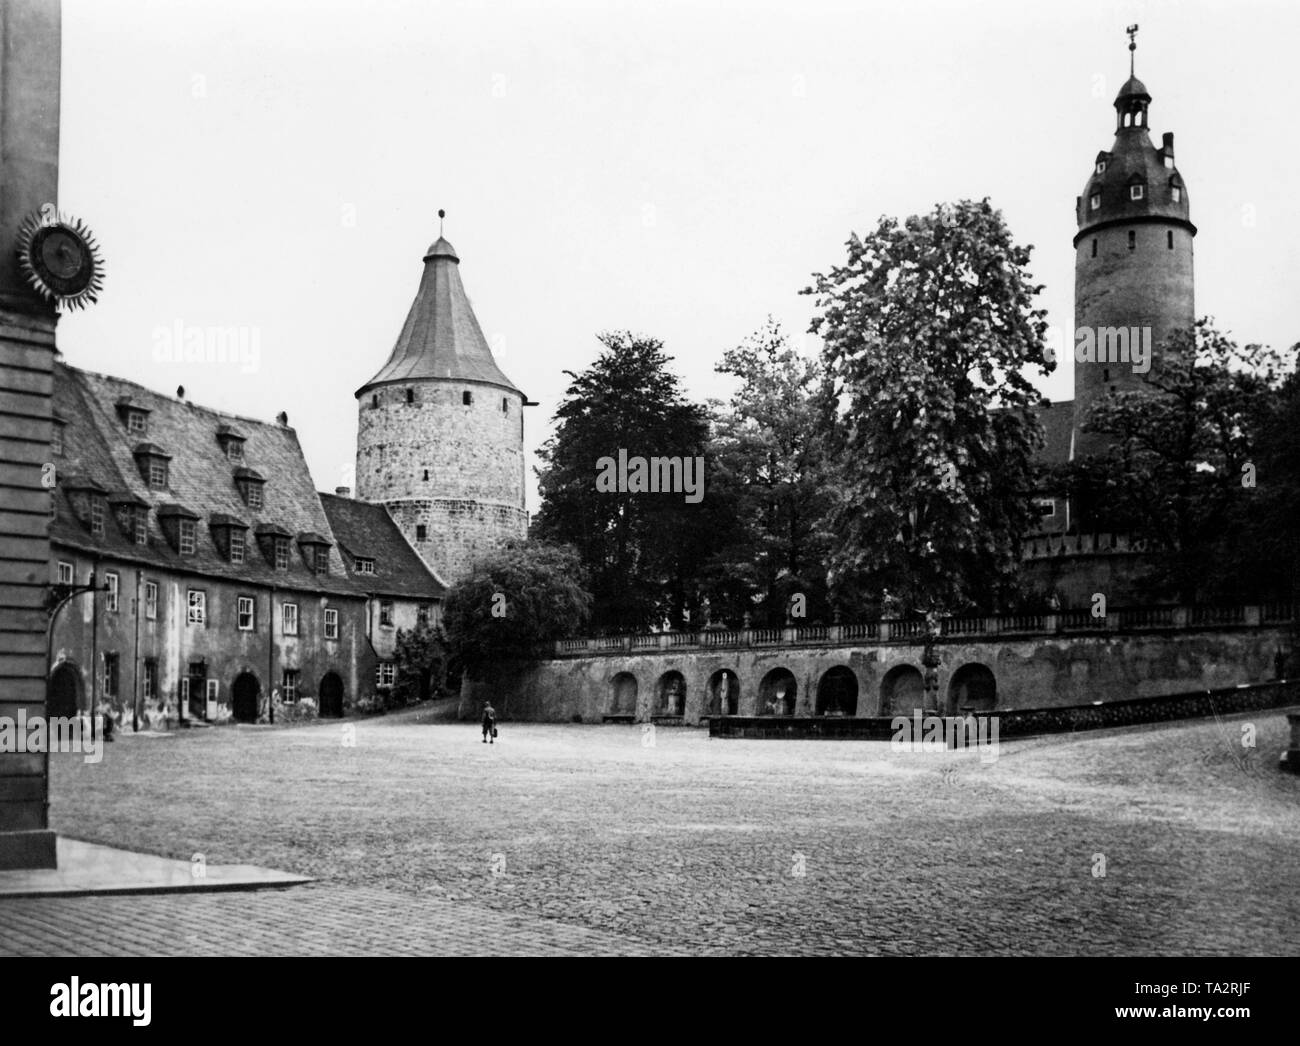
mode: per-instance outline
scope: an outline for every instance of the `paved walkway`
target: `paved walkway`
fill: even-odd
[[[61,837],[57,839],[57,867],[52,869],[0,869],[0,897],[177,892],[190,893],[234,889],[245,890],[307,884],[310,878],[250,865],[209,865],[205,862],[175,860]]]
[[[51,956],[400,956],[581,955],[610,956],[684,953],[676,949],[561,922],[428,897],[414,897],[380,889],[311,886],[249,893],[10,899],[0,900],[0,955]]]
[[[197,853],[211,866],[250,864],[312,877],[314,885],[241,893],[0,900],[0,952],[84,954],[708,954],[1292,955],[1300,936],[1300,779],[1275,769],[1288,735],[1284,716],[1272,714],[1002,743],[995,764],[968,752],[900,753],[876,742],[715,741],[696,730],[505,723],[497,746],[481,745],[474,725],[414,722],[407,716],[294,728],[199,730],[166,742],[122,737],[98,764],[52,759],[52,824],[68,835],[187,862]],[[1257,728],[1256,748],[1240,745]]]

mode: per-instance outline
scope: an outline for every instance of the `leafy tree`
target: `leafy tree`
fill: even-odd
[[[535,541],[515,541],[478,560],[469,573],[448,592],[444,606],[443,625],[450,651],[471,677],[478,678],[492,663],[534,657],[549,643],[580,633],[590,614],[591,598],[585,587],[585,571],[573,549]]]
[[[394,660],[396,665],[395,682],[389,693],[387,706],[391,708],[426,700],[440,688],[445,664],[445,641],[441,631],[422,621],[413,630],[399,629],[396,638]]]
[[[835,462],[830,519],[836,542],[830,553],[833,592],[840,605],[858,612],[867,601],[912,610],[998,607],[1014,594],[1021,536],[1029,529],[1034,479],[1031,458],[1043,435],[1033,410],[1042,400],[1025,375],[1028,368],[1055,369],[1043,345],[1045,313],[1032,306],[1038,290],[1026,270],[1032,248],[1016,246],[1002,216],[988,201],[948,203],[902,223],[885,216],[871,234],[848,240],[846,263],[813,278],[818,310],[811,329],[823,337],[828,386],[823,421],[828,460]]]
[[[1295,442],[1274,420],[1266,475],[1271,486],[1260,484],[1261,432],[1275,419],[1283,367],[1279,355],[1256,344],[1241,348],[1202,319],[1193,329],[1173,335],[1156,355],[1144,388],[1114,394],[1096,403],[1083,425],[1086,431],[1108,434],[1113,439],[1107,452],[1082,459],[1064,470],[1065,484],[1093,529],[1129,531],[1152,551],[1154,567],[1145,579],[1150,598],[1173,594],[1189,604],[1203,598],[1243,598],[1267,582],[1268,573],[1251,548],[1263,537],[1254,522],[1268,517],[1276,524],[1287,519],[1286,490],[1294,494],[1295,465],[1286,452]]]
[[[1270,401],[1270,406],[1260,425],[1256,447],[1258,466],[1256,477],[1258,494],[1250,504],[1240,546],[1244,552],[1239,568],[1240,576],[1258,579],[1252,587],[1258,596],[1281,602],[1300,602],[1300,373],[1294,368],[1300,360],[1300,343],[1291,348],[1292,370]]]
[[[816,621],[828,612],[825,562],[828,540],[822,525],[826,502],[821,471],[815,394],[823,382],[820,360],[802,356],[791,347],[779,324],[769,318],[766,324],[737,347],[727,351],[715,370],[740,378],[740,386],[726,406],[715,403],[709,452],[711,498],[725,513],[715,533],[723,544],[704,572],[711,606],[735,626],[748,611],[756,628],[783,625],[796,594],[805,598],[800,614]]]
[[[620,332],[599,335],[602,349],[594,363],[580,374],[566,372],[572,380],[557,413],[557,433],[542,449],[539,482],[542,503],[532,531],[537,538],[573,545],[591,580],[594,625],[609,631],[643,630],[669,619],[680,622],[699,604],[699,570],[710,552],[711,528],[704,524],[714,510],[707,497],[695,504],[686,504],[683,493],[602,491],[596,487],[598,463],[625,450],[628,456],[696,458],[704,454],[708,424],[703,407],[686,401],[659,340]]]

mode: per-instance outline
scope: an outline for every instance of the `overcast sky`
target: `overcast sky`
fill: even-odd
[[[107,254],[108,280],[99,305],[61,320],[59,342],[69,362],[170,392],[180,383],[196,403],[268,420],[287,410],[320,490],[352,482],[358,389],[385,361],[406,316],[442,209],[476,313],[504,371],[535,401],[528,422],[530,510],[537,509],[531,452],[547,437],[566,375],[592,361],[598,331],[627,328],[661,338],[693,398],[727,395],[714,363],[771,314],[809,347],[810,274],[841,262],[848,234],[955,199],[991,196],[1019,242],[1035,245],[1032,269],[1052,324],[1072,326],[1074,204],[1097,152],[1113,142],[1113,98],[1129,71],[1124,26],[1139,22],[1137,72],[1152,94],[1152,139],[1171,129],[1196,226],[1196,307],[1239,338],[1285,348],[1300,339],[1295,311],[1300,235],[1295,183],[1299,6],[1286,3],[661,3],[439,3],[408,0],[65,0],[60,208],[89,221]],[[259,365],[157,362],[156,328],[241,327],[260,349]],[[1073,394],[1068,366],[1040,386],[1054,401]]]

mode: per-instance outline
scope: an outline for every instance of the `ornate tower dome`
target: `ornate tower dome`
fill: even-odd
[[[1105,447],[1106,437],[1081,431],[1092,405],[1113,392],[1135,388],[1158,363],[1158,348],[1171,334],[1194,324],[1193,271],[1193,239],[1197,230],[1190,221],[1188,192],[1174,161],[1174,134],[1165,132],[1158,148],[1149,137],[1148,111],[1152,98],[1143,83],[1132,74],[1115,98],[1116,136],[1111,148],[1096,155],[1090,177],[1076,202],[1075,363],[1074,434],[1076,455],[1098,452]]]
[[[473,560],[509,538],[526,535],[523,435],[523,406],[532,405],[498,367],[464,291],[459,272],[459,255],[441,235],[425,252],[422,282],[387,363],[357,393],[359,416],[356,476],[358,498],[385,504],[404,534],[439,578],[450,586],[466,574]]]

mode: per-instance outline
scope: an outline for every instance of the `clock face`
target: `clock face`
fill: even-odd
[[[88,286],[93,273],[93,265],[88,244],[65,226],[58,225],[38,231],[33,240],[32,253],[39,273],[47,284],[60,296],[79,294]]]
[[[26,219],[20,232],[18,252],[21,266],[32,286],[45,298],[57,302],[60,308],[78,308],[96,300],[103,283],[103,263],[93,237],[83,223],[58,217],[48,207]]]

